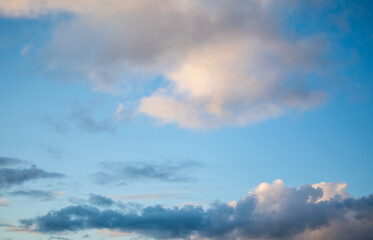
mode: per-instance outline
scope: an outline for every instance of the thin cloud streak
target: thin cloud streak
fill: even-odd
[[[5,193],[8,195],[15,196],[28,197],[36,199],[46,200],[51,201],[49,200],[53,200],[59,196],[63,195],[63,193],[59,192],[46,191],[36,190],[19,190],[17,191],[9,192]]]
[[[189,174],[190,171],[195,168],[202,167],[203,165],[197,162],[191,161],[164,161],[162,162],[104,162],[100,164],[103,170],[96,173],[92,176],[95,182],[102,185],[112,183],[126,184],[131,182],[138,181],[145,181],[154,180],[166,182],[184,182],[193,181],[193,178]]]

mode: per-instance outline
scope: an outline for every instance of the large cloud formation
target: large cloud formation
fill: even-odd
[[[51,211],[46,215],[30,219],[21,220],[22,225],[39,232],[50,233],[91,229],[108,229],[135,233],[157,239],[278,239],[369,239],[373,233],[373,196],[358,198],[349,197],[346,191],[346,183],[324,183],[317,185],[303,185],[299,189],[285,186],[281,180],[276,180],[272,184],[262,183],[254,191],[238,201],[227,203],[216,202],[208,209],[198,206],[173,207],[169,208],[158,205],[144,208],[140,210],[132,211],[104,208],[99,208],[87,205],[79,205],[67,207],[57,211]]]
[[[140,85],[143,79],[161,75],[166,79],[168,85],[160,87],[149,95],[140,97],[139,105],[136,111],[158,119],[160,123],[175,123],[182,127],[193,128],[212,128],[224,125],[245,125],[281,115],[293,109],[306,110],[322,103],[327,98],[327,93],[312,81],[327,71],[332,73],[331,52],[336,46],[331,47],[332,43],[327,33],[313,29],[306,34],[299,30],[297,26],[287,24],[289,15],[296,21],[308,22],[301,18],[303,9],[316,12],[323,7],[333,13],[333,19],[338,19],[338,12],[346,6],[345,1],[316,1],[311,4],[307,1],[237,0],[230,1],[164,0],[161,4],[155,0],[98,1],[94,0],[77,1],[67,0],[48,1],[44,0],[22,0],[14,1],[0,0],[0,14],[6,17],[36,17],[49,14],[70,13],[70,18],[55,27],[50,44],[45,51],[47,69],[61,73],[64,78],[77,79],[88,79],[93,89],[117,92],[120,86],[129,86],[134,78]],[[298,13],[290,15],[292,11]]]

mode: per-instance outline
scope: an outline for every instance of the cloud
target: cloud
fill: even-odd
[[[72,113],[71,116],[72,119],[75,120],[78,127],[88,132],[93,133],[101,133],[106,132],[113,133],[116,129],[116,127],[111,119],[96,120],[93,116],[93,114],[90,110],[86,109],[79,108],[75,108]]]
[[[30,45],[25,45],[22,49],[20,53],[22,57],[23,56],[25,55],[29,52],[30,48]]]
[[[64,176],[63,174],[51,172],[47,172],[41,169],[40,169],[33,165],[29,168],[21,169],[1,168],[0,171],[0,188],[4,188],[9,187],[15,185],[19,185],[25,182],[32,180],[48,178],[60,178]]]
[[[125,183],[133,181],[155,180],[167,182],[173,182],[190,181],[193,179],[188,175],[188,171],[193,168],[203,165],[193,161],[165,161],[163,162],[133,162],[129,163],[123,162],[105,162],[101,163],[103,170],[94,174],[93,177],[96,183],[102,184],[115,183]]]
[[[76,231],[92,229],[107,229],[124,233],[134,233],[158,239],[180,238],[185,239],[303,239],[324,239],[327,235],[329,239],[368,239],[372,235],[373,220],[372,216],[373,210],[373,195],[359,198],[343,197],[338,194],[327,200],[317,201],[323,198],[324,192],[331,190],[331,185],[339,189],[339,184],[330,184],[326,187],[322,184],[316,188],[309,184],[304,185],[299,188],[286,187],[281,180],[277,180],[271,184],[267,183],[260,184],[255,190],[233,204],[228,204],[220,202],[216,202],[206,209],[200,206],[188,206],[167,208],[159,205],[146,207],[138,212],[123,212],[109,208],[101,210],[87,205],[79,205],[67,207],[57,211],[53,210],[45,215],[31,219],[24,219],[20,221],[24,227],[29,227],[38,232],[53,233],[68,231]],[[325,236],[320,238],[316,238],[311,236]]]
[[[185,198],[186,196],[186,194],[178,193],[170,193],[168,194],[128,194],[116,196],[113,196],[113,198],[129,200],[151,200],[160,199],[179,198]]]
[[[104,196],[95,194],[91,194],[89,197],[89,200],[90,204],[94,205],[108,207],[106,206],[111,206],[116,203],[111,199]]]
[[[347,190],[347,183],[330,183],[322,182],[320,183],[311,185],[315,188],[319,188],[323,189],[323,196],[317,201],[322,201],[329,200],[334,197],[337,196],[338,196],[342,198],[346,198],[350,197],[350,196],[346,190]]]
[[[334,17],[338,16],[338,4],[322,3],[308,5],[306,0],[297,2],[266,0],[203,1],[193,0],[164,0],[161,6],[157,0],[146,0],[106,1],[86,0],[83,5],[72,1],[21,0],[14,3],[0,2],[0,13],[7,17],[35,17],[61,13],[68,13],[66,20],[55,26],[51,40],[44,52],[45,66],[47,70],[66,79],[88,82],[94,90],[122,93],[134,81],[140,84],[146,79],[152,79],[156,76],[162,76],[167,82],[166,86],[159,87],[146,96],[139,96],[137,112],[154,118],[163,124],[173,123],[186,128],[215,128],[225,125],[245,125],[280,116],[294,110],[305,111],[318,106],[327,100],[328,93],[321,80],[326,72],[333,74],[332,56],[337,47],[335,33],[331,39],[325,30],[313,30],[306,34],[295,27],[287,24],[289,12],[297,12],[294,22],[303,21],[308,15],[302,13],[311,9],[315,10],[326,8],[333,11]],[[97,122],[85,114],[76,114],[87,131],[105,131],[112,128],[106,121]],[[118,106],[117,115],[121,115],[122,107]]]
[[[49,145],[43,145],[41,146],[42,150],[43,150],[49,155],[54,158],[57,159],[61,158],[62,154],[63,156],[64,151],[61,149],[57,147]]]
[[[64,193],[48,191],[34,190],[28,190],[26,191],[22,190],[18,190],[20,191],[7,192],[8,195],[17,196],[24,196],[38,199],[47,200],[52,200],[63,194]]]
[[[313,37],[289,43],[278,40],[261,39],[256,35],[252,38],[222,40],[218,43],[200,47],[191,52],[181,64],[166,74],[171,83],[169,87],[141,100],[139,112],[147,114],[160,120],[161,123],[176,123],[182,127],[193,128],[213,128],[228,124],[239,125],[244,125],[248,123],[254,123],[281,115],[291,109],[298,109],[302,111],[319,105],[326,100],[327,95],[325,91],[310,90],[305,79],[306,72],[312,72],[308,62],[313,60],[303,59],[306,55],[312,58],[318,58],[317,56],[311,57],[323,48],[327,48],[327,41],[322,37]],[[305,52],[299,55],[289,56],[289,53]]]
[[[83,107],[78,104],[74,104],[68,114],[61,116],[53,116],[49,115],[43,117],[43,121],[59,134],[65,134],[75,128],[79,129],[86,132],[93,134],[99,134],[106,133],[113,134],[117,131],[118,125],[121,121],[123,119],[127,117],[125,110],[123,106],[119,105],[119,107],[113,116],[104,118],[97,118],[96,113],[92,108]],[[44,150],[52,155],[56,157],[61,157],[62,151],[57,148],[52,147],[48,146],[44,146]]]
[[[9,166],[19,165],[27,163],[26,161],[21,160],[17,158],[4,157],[0,157],[0,167],[4,167]]]

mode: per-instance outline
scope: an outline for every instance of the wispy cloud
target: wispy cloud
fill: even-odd
[[[18,165],[26,164],[27,162],[28,161],[21,160],[17,158],[5,157],[0,156],[0,167],[2,167]]]
[[[74,104],[71,108],[70,112],[64,115],[57,116],[49,115],[44,116],[42,120],[45,123],[58,133],[65,134],[69,132],[74,129],[78,129],[92,134],[98,134],[107,133],[112,134],[116,133],[119,123],[123,123],[123,120],[128,120],[127,113],[124,108],[123,105],[119,105],[110,117],[101,118],[97,117],[91,106],[87,107],[82,107],[84,106],[78,104]],[[54,150],[47,147],[44,149],[49,152],[49,150]]]
[[[54,158],[57,159],[61,158],[62,154],[63,156],[64,151],[61,149],[55,146],[47,145],[42,145],[41,148],[43,150],[49,155]]]
[[[29,51],[31,46],[29,45],[25,45],[21,50],[20,55],[21,53],[21,57],[22,56],[26,55]]]
[[[368,239],[373,233],[373,220],[370,216],[373,212],[373,196],[358,198],[344,197],[338,193],[332,196],[330,192],[332,184],[326,188],[322,185],[315,187],[309,184],[296,188],[284,186],[281,180],[276,180],[272,184],[262,183],[251,193],[239,200],[229,203],[216,202],[206,210],[200,206],[188,206],[167,208],[159,205],[146,207],[139,212],[124,213],[119,210],[105,209],[101,210],[87,205],[70,206],[57,211],[51,211],[46,215],[30,219],[20,220],[24,227],[31,227],[35,231],[49,233],[67,231],[76,231],[92,229],[103,229],[118,230],[124,233],[134,232],[138,234],[159,239],[181,238],[186,239],[196,238],[222,239],[308,239],[316,233],[319,239],[324,239],[332,233],[333,239]],[[326,193],[327,197],[323,201],[319,201]],[[333,188],[332,192],[338,192]],[[338,188],[338,184],[333,185]]]
[[[104,162],[100,164],[103,170],[98,172],[93,175],[95,182],[100,184],[117,183],[125,184],[129,182],[136,181],[156,180],[160,181],[169,182],[175,182],[190,181],[194,179],[189,176],[189,172],[192,168],[201,167],[201,164],[193,161],[164,161],[162,162]]]
[[[20,169],[20,168],[15,169],[7,168],[1,168],[0,171],[0,188],[4,188],[16,185],[19,185],[25,182],[38,179],[53,178],[59,178],[64,177],[64,175],[59,173],[51,172],[47,172],[41,169],[40,169],[33,165],[29,168]]]
[[[130,200],[132,201],[137,200],[154,200],[161,199],[180,198],[184,198],[188,195],[184,193],[160,193],[156,194],[127,194],[125,195],[111,196],[116,199]]]
[[[52,200],[64,194],[60,192],[45,191],[37,190],[19,190],[17,191],[9,192],[5,193],[8,195],[15,196],[22,196],[27,197],[44,200]]]

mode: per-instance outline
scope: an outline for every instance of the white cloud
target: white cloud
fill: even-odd
[[[87,79],[93,89],[117,93],[121,93],[121,87],[131,81],[150,78],[159,74],[169,81],[167,87],[160,89],[155,89],[154,93],[141,98],[138,112],[158,119],[160,123],[175,123],[181,127],[194,128],[214,128],[224,125],[244,125],[279,116],[293,109],[303,111],[318,105],[324,101],[327,94],[322,90],[309,88],[306,74],[324,71],[329,45],[328,39],[320,33],[306,36],[284,33],[283,13],[297,6],[289,1],[280,2],[271,0],[261,1],[257,0],[209,1],[164,0],[161,4],[155,0],[97,1],[99,0],[73,1],[20,0],[12,1],[0,0],[0,14],[10,17],[36,17],[41,15],[67,12],[71,13],[71,18],[56,27],[50,44],[45,51],[48,69],[67,78],[79,80]]]
[[[327,201],[335,197],[339,197],[342,199],[344,199],[350,197],[350,196],[346,190],[347,190],[347,183],[336,183],[328,182],[330,183],[322,182],[320,183],[311,185],[315,188],[320,188],[323,190],[323,194],[322,198],[318,199],[318,201]]]
[[[255,123],[272,117],[276,117],[291,109],[305,110],[318,105],[326,99],[326,93],[322,91],[313,91],[307,88],[307,82],[303,79],[290,79],[290,73],[298,72],[302,76],[308,71],[312,71],[308,57],[318,51],[316,45],[323,41],[318,38],[303,39],[293,44],[265,39],[260,41],[255,37],[248,37],[244,39],[225,39],[221,42],[216,44],[209,44],[191,51],[186,58],[180,65],[170,70],[166,75],[170,82],[169,88],[142,99],[139,111],[159,119],[165,123],[175,122],[182,127],[195,128],[210,128],[226,124],[243,125],[250,123]],[[299,55],[300,50],[305,52]],[[289,55],[288,52],[295,52]]]

